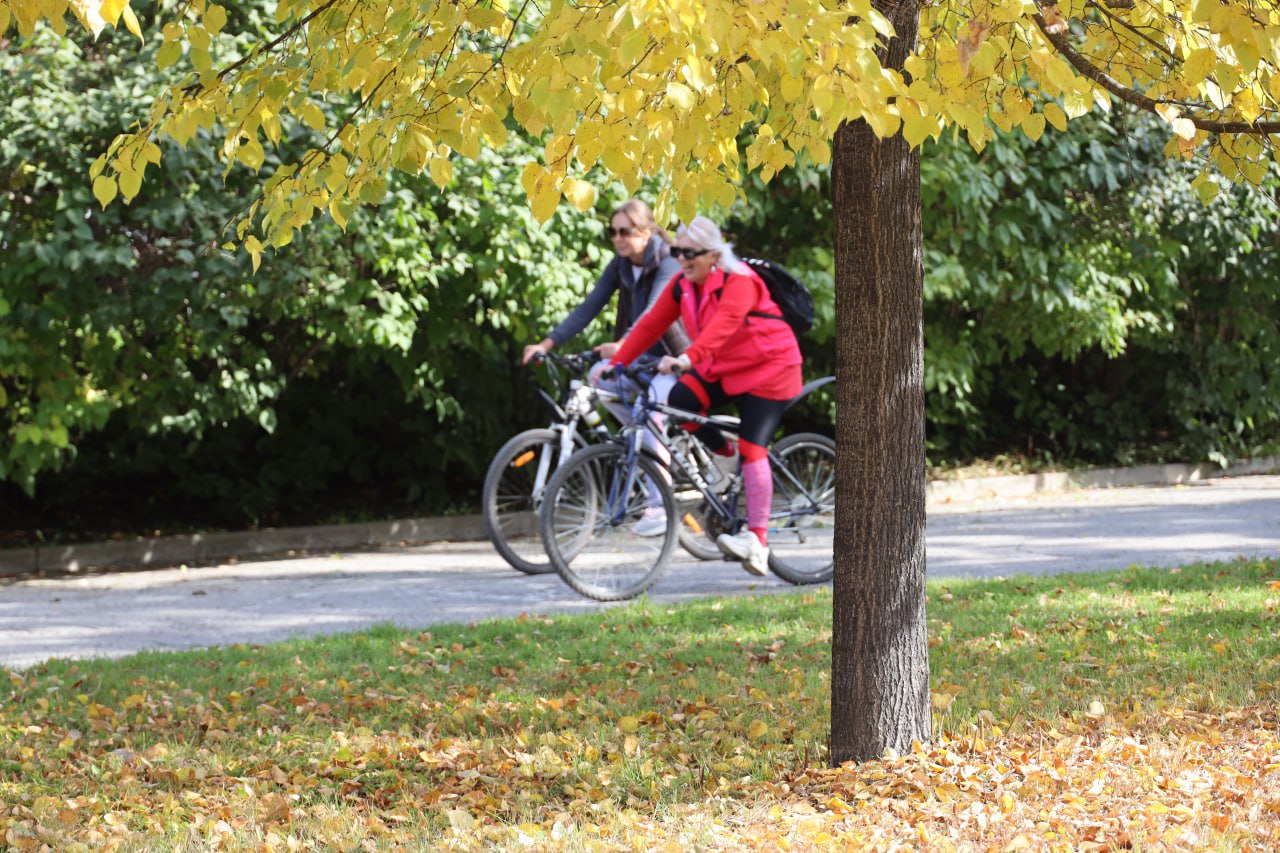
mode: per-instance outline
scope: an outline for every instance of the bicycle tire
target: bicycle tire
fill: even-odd
[[[538,525],[538,512],[542,495],[535,492],[536,476],[540,454],[549,453],[542,492],[559,463],[560,439],[555,429],[539,428],[524,431],[512,437],[495,454],[486,473],[482,491],[482,516],[485,533],[501,557],[514,568],[528,575],[548,574],[556,571],[542,546]],[[581,435],[574,434],[575,447],[586,446]],[[530,451],[533,457],[519,461]]]
[[[773,501],[769,531],[769,568],[776,576],[796,585],[819,583],[830,580],[833,575],[834,555],[836,448],[833,439],[814,433],[800,433],[782,438],[774,445],[773,454],[809,495],[799,491],[787,476],[776,469],[773,474]],[[809,496],[818,504],[818,512],[813,512]]]
[[[588,447],[576,453],[559,468],[546,487],[540,515],[540,528],[547,557],[566,584],[585,597],[603,601],[631,599],[649,589],[667,571],[677,539],[676,503],[658,465],[646,456],[637,457],[638,473],[626,495],[617,495],[627,476],[625,448],[615,443]],[[639,537],[630,531],[647,506],[648,491],[643,477],[657,480],[667,522],[665,530],[657,536]]]

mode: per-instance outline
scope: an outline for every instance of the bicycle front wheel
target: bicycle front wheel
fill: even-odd
[[[772,451],[777,463],[773,472],[773,501],[769,526],[769,568],[779,577],[796,585],[825,582],[833,576],[834,557],[836,450],[834,440],[818,434],[801,433],[778,440]]]
[[[603,601],[634,598],[652,586],[667,569],[677,538],[676,504],[657,464],[645,457],[638,457],[634,471],[628,470],[626,449],[616,443],[589,447],[574,454],[551,479],[544,496],[540,521],[543,544],[552,565],[569,586],[586,597]],[[637,535],[634,527],[646,510],[649,481],[657,483],[666,517],[665,528],[652,535]]]
[[[560,453],[559,434],[553,429],[530,429],[518,434],[506,442],[495,455],[486,474],[482,492],[483,522],[486,534],[497,551],[513,568],[530,575],[551,573],[555,571],[543,548],[538,533],[538,512],[546,486],[557,467]],[[575,445],[582,446],[581,436],[575,436]]]

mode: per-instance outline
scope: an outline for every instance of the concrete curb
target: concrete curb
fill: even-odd
[[[159,568],[231,558],[259,557],[296,551],[329,551],[402,543],[479,540],[485,538],[481,515],[415,518],[378,522],[170,536],[146,539],[0,550],[0,576],[44,572],[75,572],[95,568]]]
[[[933,481],[926,487],[928,504],[958,503],[1000,497],[1004,498],[1023,497],[1041,493],[1067,491],[1074,489],[1105,488],[1146,485],[1175,485],[1224,477],[1274,473],[1280,471],[1280,455],[1236,462],[1225,469],[1214,463],[1149,465],[1126,468],[1094,469],[1076,472],[984,477],[950,481]]]
[[[440,541],[475,541],[485,539],[482,518],[478,515],[403,519],[380,522],[172,536],[124,541],[46,546],[0,550],[0,576],[38,573],[76,572],[94,568],[158,568],[233,558],[259,557],[299,551],[321,551]],[[1225,469],[1213,463],[1156,465],[1062,473],[986,477],[928,483],[926,491],[928,505],[956,504],[995,498],[1011,498],[1079,489],[1148,485],[1173,485],[1223,477],[1280,472],[1280,455],[1238,462]]]

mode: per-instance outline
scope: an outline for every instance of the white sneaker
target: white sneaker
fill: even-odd
[[[765,576],[768,572],[768,563],[769,549],[761,543],[754,532],[745,529],[736,535],[722,534],[717,537],[717,544],[723,552],[741,561],[744,569],[749,573],[758,576]]]
[[[661,507],[650,506],[645,509],[641,517],[635,524],[632,531],[635,535],[647,537],[661,535],[666,532],[667,520],[665,510]]]

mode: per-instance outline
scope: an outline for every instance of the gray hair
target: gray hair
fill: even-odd
[[[725,271],[731,273],[743,273],[747,268],[733,252],[733,244],[725,241],[718,226],[707,217],[698,215],[688,225],[682,224],[677,228],[676,237],[686,237],[695,247],[715,251],[720,254],[719,266]]]

